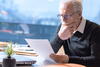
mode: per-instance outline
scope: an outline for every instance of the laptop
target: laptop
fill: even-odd
[[[31,56],[18,55],[13,55],[12,58],[13,56],[16,60],[16,65],[20,66],[27,65],[31,66],[31,65],[36,63],[35,57]],[[0,66],[2,64],[3,58],[7,57],[6,56],[4,52],[0,52]]]

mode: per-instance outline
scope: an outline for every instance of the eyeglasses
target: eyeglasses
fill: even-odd
[[[62,14],[58,14],[57,17],[64,17],[62,18],[67,19],[71,17],[75,14],[80,13],[78,12],[74,12],[71,14],[64,14],[66,15]]]
[[[58,14],[57,17],[64,17],[62,18],[66,19],[70,18],[73,14],[67,15],[69,14],[64,15],[62,14]]]

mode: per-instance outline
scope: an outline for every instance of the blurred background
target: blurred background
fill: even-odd
[[[24,40],[25,38],[40,39],[48,39],[48,40],[52,39],[60,22],[59,23],[59,18],[57,18],[57,14],[59,13],[58,8],[59,8],[59,4],[60,0],[0,0],[0,41],[7,41],[5,42],[11,41],[15,43],[23,44],[27,44],[25,40]],[[100,24],[100,1],[98,0],[82,0],[83,8],[83,14],[84,18],[88,19],[95,22],[95,23]]]

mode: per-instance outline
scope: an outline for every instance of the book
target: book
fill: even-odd
[[[14,50],[17,55],[21,55],[34,56],[39,56],[37,54],[32,48],[28,47],[15,47]]]
[[[34,51],[29,52],[31,51],[16,51],[14,52],[18,55],[22,55],[33,56],[39,56],[35,53],[34,52]]]
[[[13,48],[15,52],[17,55],[21,55],[34,56],[39,56],[37,54],[32,48],[28,47],[26,46],[28,45],[24,45],[20,44],[21,45],[13,45]],[[4,52],[5,48],[7,47],[7,42],[0,42],[0,52]]]
[[[6,47],[8,43],[9,42],[4,42],[0,41],[0,47]]]
[[[4,42],[0,41],[0,52],[4,51],[4,50],[7,46],[8,42]]]

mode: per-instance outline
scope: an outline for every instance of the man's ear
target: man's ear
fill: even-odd
[[[82,12],[79,12],[78,15],[81,16],[82,16]]]
[[[80,12],[79,11],[78,16],[81,16],[78,18],[82,18],[82,12]]]

